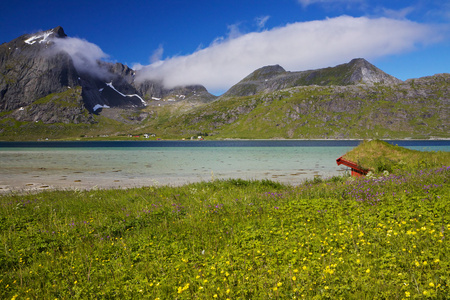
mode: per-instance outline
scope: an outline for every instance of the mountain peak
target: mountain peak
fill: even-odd
[[[402,81],[384,72],[366,60],[362,58],[357,58],[350,61],[348,65],[351,71],[351,75],[347,79],[350,84],[358,83],[362,83],[371,84],[375,83],[396,84]]]
[[[58,26],[51,30],[55,33],[55,36],[60,38],[67,37],[66,33],[65,33],[63,28],[60,26]]]
[[[269,79],[281,74],[286,73],[286,71],[284,68],[277,64],[278,65],[273,65],[265,66],[256,70],[249,75],[245,78],[242,80],[245,81],[264,80]]]
[[[60,26],[58,26],[54,28],[46,31],[43,31],[25,36],[25,38],[24,42],[27,44],[32,45],[36,43],[45,43],[49,42],[49,38],[53,37],[62,38],[67,37],[67,36],[64,31],[64,29]]]
[[[373,65],[369,63],[366,59],[362,58],[355,58],[353,59],[347,64],[352,65]]]
[[[343,65],[346,65],[353,70],[362,69],[370,69],[375,71],[381,71],[376,67],[365,59],[363,58],[354,58],[356,59],[352,59],[349,63]]]

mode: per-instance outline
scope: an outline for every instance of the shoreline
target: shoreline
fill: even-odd
[[[212,147],[213,144],[202,146],[200,141],[190,144],[198,144],[192,148],[188,148],[173,146],[166,150],[156,147],[140,148],[139,144],[128,149],[120,146],[120,150],[108,146],[92,147],[87,141],[80,143],[89,145],[82,149],[72,149],[50,145],[50,148],[43,146],[26,152],[27,147],[18,146],[0,150],[2,154],[2,169],[0,173],[0,194],[36,192],[51,190],[126,189],[150,186],[179,186],[193,183],[232,179],[255,180],[269,180],[295,186],[315,177],[328,178],[344,174],[346,168],[336,166],[336,159],[355,146],[326,147],[322,145],[319,150],[315,147],[259,147],[255,148],[239,147]],[[448,143],[444,141],[442,149],[449,149]]]
[[[124,142],[145,141],[149,141],[159,142],[163,141],[192,142],[219,141],[363,141],[367,140],[396,141],[450,141],[450,137],[448,138],[431,138],[425,139],[403,138],[399,138],[377,139],[372,138],[366,139],[362,138],[344,138],[340,139],[330,138],[293,139],[283,138],[252,139],[238,138],[226,138],[194,140],[184,139],[167,139],[163,138],[157,139],[135,138],[117,139],[101,138],[83,139],[79,138],[57,139],[50,139],[42,140],[44,139],[30,140],[0,140],[0,143],[41,142],[109,142]]]
[[[0,196],[5,195],[19,193],[38,193],[43,191],[64,190],[76,190],[115,189],[123,189],[147,187],[160,187],[164,186],[177,187],[194,183],[206,182],[210,182],[214,180],[240,179],[247,180],[269,180],[292,186],[299,185],[305,181],[314,179],[315,177],[328,178],[335,176],[343,175],[346,171],[345,169],[340,169],[336,172],[327,173],[325,172],[309,172],[293,174],[283,174],[283,172],[278,172],[278,174],[236,174],[229,176],[221,176],[221,174],[207,173],[202,175],[198,174],[194,176],[172,176],[138,177],[125,177],[99,176],[99,174],[83,175],[72,174],[60,175],[54,174],[43,177],[34,175],[28,176],[22,176],[18,175],[5,179],[0,179]]]

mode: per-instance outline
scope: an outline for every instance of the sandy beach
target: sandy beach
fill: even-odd
[[[47,190],[88,190],[92,189],[129,188],[149,185],[153,185],[156,183],[150,181],[141,179],[137,180],[129,179],[130,180],[108,178],[104,178],[96,176],[81,176],[74,174],[60,176],[58,175],[48,175],[44,177],[34,175],[3,179],[0,180],[0,194],[15,192],[35,192]]]
[[[267,172],[259,174],[252,174],[248,172],[239,172],[234,174],[230,174],[203,172],[195,175],[187,176],[178,175],[146,177],[138,176],[124,176],[119,172],[115,174],[104,174],[92,173],[88,174],[81,172],[67,173],[63,175],[53,174],[38,175],[35,173],[17,174],[8,178],[0,177],[0,194],[38,192],[48,190],[80,190],[103,189],[122,189],[149,186],[179,186],[191,183],[232,178],[240,178],[250,180],[254,180],[268,179],[279,182],[292,185],[297,185],[307,179],[311,179],[315,176],[330,177],[337,174],[326,174],[322,172],[308,172],[287,173],[281,172]],[[342,168],[339,173],[344,171]]]

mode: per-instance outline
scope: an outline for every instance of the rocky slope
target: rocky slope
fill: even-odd
[[[57,45],[63,40],[71,42],[61,26],[46,31],[24,35],[10,42],[0,45],[0,112],[11,112],[19,110],[18,114],[14,113],[10,115],[21,121],[26,112],[30,112],[30,106],[51,94],[57,98],[65,97],[67,89],[80,92],[78,96],[81,100],[81,108],[89,113],[101,113],[102,109],[113,107],[126,109],[133,108],[143,108],[152,100],[168,97],[173,97],[177,100],[184,100],[188,98],[193,101],[207,102],[217,98],[208,93],[204,87],[200,86],[181,87],[173,89],[165,89],[160,83],[148,81],[138,83],[134,81],[135,71],[120,63],[115,64],[99,61],[91,63],[81,54],[81,60],[86,60],[86,65],[82,65],[74,60],[80,60],[80,53],[69,53]],[[55,116],[54,107],[47,105],[34,105],[32,113],[26,118],[47,123],[59,121],[66,123],[76,119],[82,122],[91,122],[93,118],[79,118],[72,115],[85,112],[69,110],[58,111],[59,115]]]
[[[271,92],[287,88],[298,86],[320,85],[321,86],[336,85],[341,86],[359,84],[372,84],[376,83],[391,84],[396,84],[401,82],[399,79],[387,74],[365,60],[360,58],[354,59],[348,63],[332,67],[321,69],[296,72],[288,72],[279,65],[263,67],[255,71],[246,77],[227,91],[223,96],[248,96],[257,94],[263,92]]]
[[[30,104],[34,101],[49,94],[61,92],[65,90],[67,86],[74,86],[78,85],[78,75],[73,64],[70,56],[66,53],[57,53],[51,56],[43,54],[50,45],[50,39],[55,38],[62,38],[67,37],[60,26],[52,30],[34,35],[24,35],[8,43],[4,43],[0,47],[0,110],[3,111],[13,110]]]
[[[182,128],[181,132],[187,136],[198,132],[222,138],[308,138],[384,138],[449,138],[450,126],[450,74],[438,74],[433,76],[410,80],[394,84],[366,84],[335,86],[302,86],[242,97],[224,97],[199,109],[194,110],[168,122],[161,132],[170,132],[170,128]]]
[[[82,96],[81,87],[77,87],[73,88],[67,88],[66,91],[58,93],[53,93],[39,99],[24,107],[14,110],[8,116],[20,122],[38,122],[40,121],[47,124],[58,123],[72,124],[89,123],[94,123],[95,121],[94,117],[86,110]]]

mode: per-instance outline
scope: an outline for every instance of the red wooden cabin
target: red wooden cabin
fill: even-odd
[[[346,166],[351,168],[351,176],[358,177],[365,176],[368,172],[368,170],[362,168],[355,163],[351,161],[345,159],[341,157],[337,158],[339,159],[336,159],[337,165],[341,165],[342,164]]]

